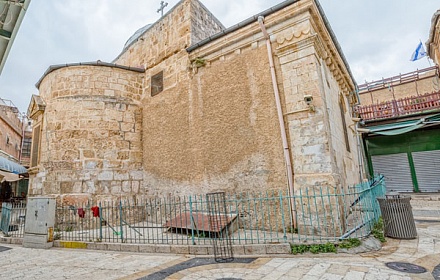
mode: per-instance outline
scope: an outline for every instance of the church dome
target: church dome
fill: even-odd
[[[141,36],[142,36],[145,31],[149,29],[152,25],[153,24],[148,24],[144,26],[136,31],[127,41],[124,46],[124,50],[131,44],[135,41]]]

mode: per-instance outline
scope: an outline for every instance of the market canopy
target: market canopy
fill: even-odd
[[[381,125],[368,127],[365,128],[365,132],[382,135],[398,135],[412,131],[426,126],[436,124],[440,124],[440,114],[436,114],[418,119]]]
[[[19,164],[0,156],[0,171],[3,171],[8,173],[19,174],[23,174],[28,172],[26,168]]]
[[[0,182],[5,182],[3,181],[12,182],[18,181],[22,179],[22,177],[20,177],[20,175],[8,172],[2,171],[0,169]]]

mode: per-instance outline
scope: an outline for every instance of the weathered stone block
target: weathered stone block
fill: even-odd
[[[244,245],[244,251],[245,255],[265,255],[266,253],[266,248],[264,244],[254,244],[250,245]]]
[[[170,253],[177,254],[189,254],[190,252],[189,246],[187,245],[173,245],[172,247],[171,245],[171,249]]]
[[[266,253],[269,254],[290,254],[291,252],[290,244],[286,243],[284,244],[267,244],[266,247]]]
[[[158,253],[171,253],[171,245],[163,245],[159,244],[155,246],[155,252]]]
[[[113,180],[113,172],[111,171],[104,171],[98,174],[98,178],[97,179],[101,181],[105,181],[106,180],[110,181]]]
[[[121,244],[121,251],[130,252],[139,252],[139,245],[137,244]]]

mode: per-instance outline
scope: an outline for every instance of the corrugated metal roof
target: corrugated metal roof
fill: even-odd
[[[368,133],[378,134],[383,135],[398,135],[412,131],[421,128],[425,126],[430,125],[440,124],[440,114],[436,114],[429,116],[425,116],[418,119],[410,120],[399,122],[392,123],[381,125],[365,127],[368,131]]]

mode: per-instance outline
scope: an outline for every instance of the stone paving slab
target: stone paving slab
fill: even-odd
[[[197,255],[190,255],[164,254],[157,251],[146,253],[138,252],[137,246],[127,246],[123,244],[112,249],[126,251],[111,251],[63,248],[39,249],[24,248],[15,244],[4,244],[11,250],[0,251],[0,279],[49,279],[53,280],[62,279],[123,279],[127,280],[142,279],[192,280],[205,279],[231,280],[246,279],[307,279],[360,279],[367,280],[386,279],[390,280],[411,279],[438,279],[438,273],[440,261],[440,223],[428,222],[417,222],[418,238],[409,240],[388,239],[381,251],[373,251],[357,254],[334,253],[314,255],[310,253],[302,255],[290,255],[286,254],[258,256],[253,261],[246,263],[217,263],[210,261],[196,266],[186,265],[192,262],[197,262]],[[415,274],[396,271],[386,266],[386,262],[407,262],[422,266],[427,269],[427,273]]]
[[[157,255],[122,252],[110,252],[70,249],[60,249],[56,248],[46,249],[36,249],[26,248],[16,245],[7,245],[12,249],[4,252],[0,252],[0,279],[49,279],[53,280],[60,279],[117,279],[156,267],[179,259],[186,260],[186,259],[176,255]]]

